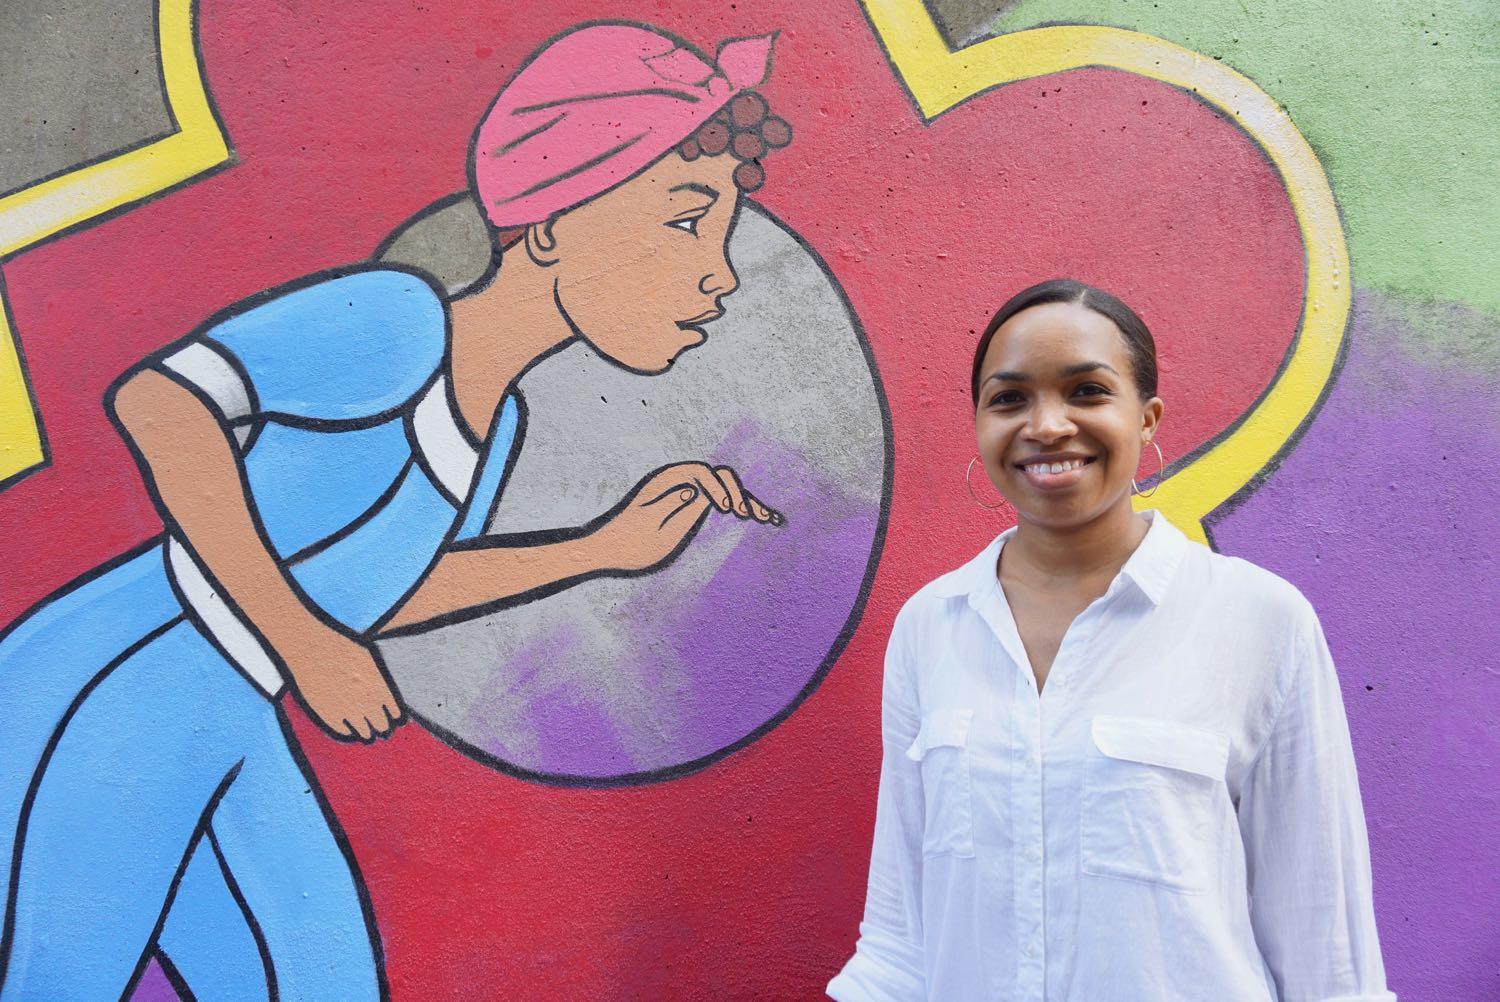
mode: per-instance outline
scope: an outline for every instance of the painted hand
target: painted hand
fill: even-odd
[[[766,506],[743,488],[736,473],[729,466],[713,467],[700,463],[681,463],[662,468],[641,481],[599,532],[609,565],[626,571],[644,571],[668,562],[682,547],[712,509],[739,517],[777,526],[784,524],[784,516]]]
[[[376,651],[371,647],[331,629],[314,630],[299,642],[278,648],[292,675],[296,688],[308,710],[329,733],[338,739],[370,741],[387,735],[404,720],[403,710]]]

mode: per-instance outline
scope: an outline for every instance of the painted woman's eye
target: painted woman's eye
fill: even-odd
[[[665,224],[670,227],[678,228],[695,236],[697,235],[697,226],[701,216],[688,217],[688,218],[673,220]]]

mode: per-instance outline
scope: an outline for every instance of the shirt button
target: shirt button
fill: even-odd
[[[1037,957],[1038,949],[1037,945],[1034,941],[1027,944],[1025,951],[1026,956],[1033,958]]]
[[[1040,862],[1041,856],[1040,851],[1033,847],[1028,849],[1026,852],[1025,857],[1027,861],[1034,864]]]

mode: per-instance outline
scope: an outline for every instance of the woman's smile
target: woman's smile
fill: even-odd
[[[1088,467],[1096,462],[1096,456],[1067,455],[1045,456],[1021,461],[1015,465],[1024,475],[1027,482],[1037,489],[1045,491],[1060,490],[1074,486],[1082,480]]]

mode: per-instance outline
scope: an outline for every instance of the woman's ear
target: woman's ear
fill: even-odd
[[[1154,439],[1158,431],[1164,408],[1164,402],[1158,397],[1153,397],[1144,404],[1143,423],[1143,444],[1148,443]]]
[[[550,218],[526,227],[525,242],[528,255],[535,264],[544,267],[549,267],[558,262],[557,241],[553,226],[556,219]]]

